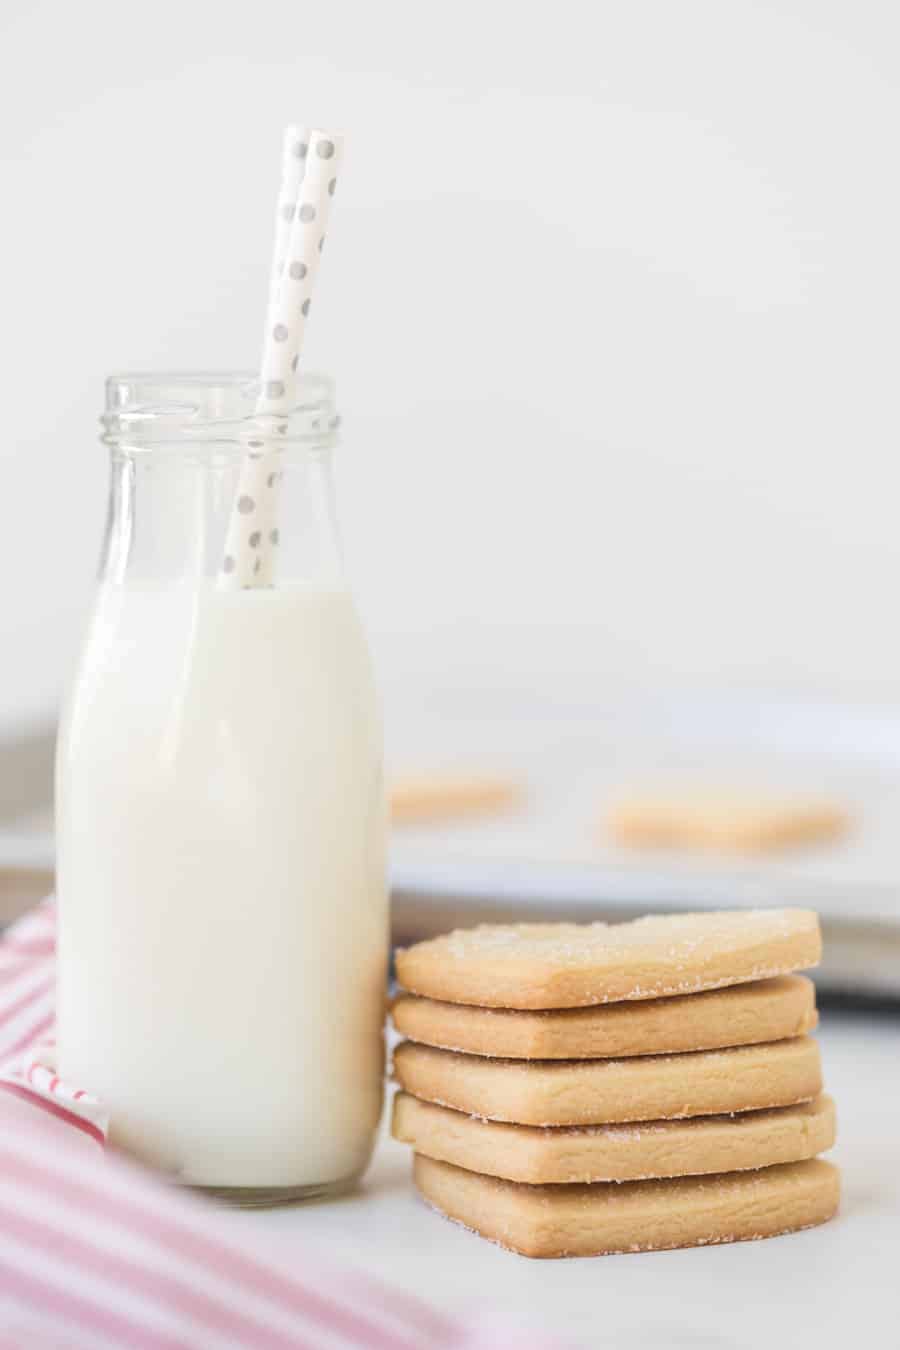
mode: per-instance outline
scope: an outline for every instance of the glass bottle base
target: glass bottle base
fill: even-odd
[[[364,1168],[349,1177],[333,1181],[295,1186],[239,1187],[193,1185],[186,1187],[196,1193],[225,1203],[237,1208],[267,1208],[301,1203],[308,1201],[333,1199],[352,1191],[358,1183]]]

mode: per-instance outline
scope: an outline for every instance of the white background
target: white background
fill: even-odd
[[[282,125],[293,118],[344,127],[349,147],[308,341],[308,362],[335,373],[346,424],[339,479],[348,553],[384,680],[546,683],[575,671],[599,685],[722,685],[891,698],[900,687],[897,387],[899,16],[895,4],[720,0],[518,1],[299,2],[4,3],[0,11],[0,157],[3,163],[0,331],[4,404],[0,490],[0,712],[31,719],[53,711],[89,593],[104,512],[105,456],[95,437],[104,375],[113,368],[254,366],[257,357]]]

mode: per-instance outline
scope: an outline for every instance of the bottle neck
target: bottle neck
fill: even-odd
[[[112,456],[108,521],[101,563],[101,581],[112,584],[219,584],[227,537],[240,481],[241,455],[198,454],[195,446],[191,453],[114,451]],[[330,451],[292,451],[279,453],[276,497],[264,527],[274,533],[271,585],[343,586],[343,571],[335,510]]]
[[[255,384],[246,376],[118,376],[108,381],[104,437],[111,450],[111,473],[107,529],[101,561],[101,581],[111,585],[218,584],[314,585],[331,588],[344,585],[334,499],[332,453],[337,422],[329,380],[312,376],[301,382],[298,407],[276,427],[261,429],[254,417]],[[259,462],[261,444],[265,446],[265,510],[250,516],[257,506],[245,493],[248,465]],[[236,518],[242,526],[242,569],[239,577],[229,576]],[[265,559],[265,572],[254,578],[252,553],[247,567],[248,547]]]

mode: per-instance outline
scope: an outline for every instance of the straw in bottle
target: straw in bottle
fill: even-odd
[[[289,414],[295,405],[298,367],[342,152],[342,138],[333,132],[314,129],[307,139],[301,128],[291,127],[286,132],[278,220],[258,398],[246,439],[246,450],[228,528],[220,581],[224,586],[236,588],[269,585],[272,581],[278,542],[277,513],[281,437],[287,433]]]

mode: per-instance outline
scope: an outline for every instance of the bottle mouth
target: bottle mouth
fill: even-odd
[[[286,413],[258,415],[255,410],[259,387],[258,377],[248,372],[146,372],[112,374],[106,381],[105,411],[101,417],[102,442],[118,449],[136,451],[165,447],[176,449],[181,444],[206,445],[243,454],[251,440],[270,438],[283,446],[329,449],[336,443],[339,420],[335,404],[333,379],[320,373],[304,374],[298,379],[296,404]]]

